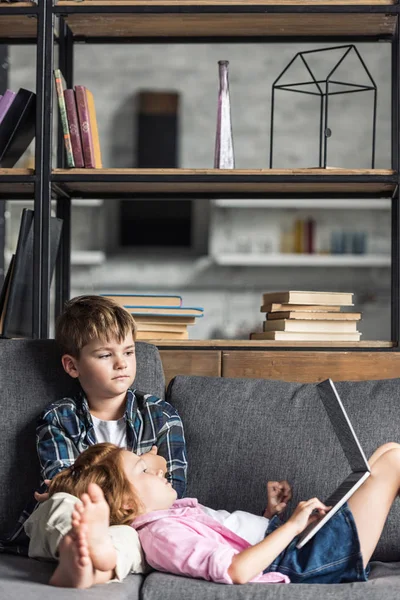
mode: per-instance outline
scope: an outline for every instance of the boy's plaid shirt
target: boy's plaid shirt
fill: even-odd
[[[151,450],[152,445],[157,445],[159,454],[167,460],[167,478],[177,492],[178,498],[182,498],[185,492],[187,473],[186,447],[182,422],[176,410],[167,402],[154,396],[139,391],[128,389],[125,414],[127,441],[127,449],[140,455]],[[47,406],[39,418],[36,431],[36,439],[42,479],[51,479],[59,472],[71,466],[79,455],[90,446],[97,443],[93,424],[87,400],[83,392],[71,398],[64,398]],[[25,508],[11,534],[4,540],[0,540],[0,551],[22,554],[27,554],[28,539],[23,528],[24,523],[36,507],[38,503],[33,499]],[[39,491],[43,493],[46,489],[43,482]]]

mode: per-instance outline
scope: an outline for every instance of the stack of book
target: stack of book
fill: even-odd
[[[35,135],[36,115],[36,94],[28,89],[20,88],[17,93],[7,89],[3,96],[0,96],[0,168],[12,168],[26,150],[32,141]]]
[[[353,294],[345,292],[284,291],[263,294],[263,304],[260,310],[266,314],[266,319],[263,323],[263,332],[250,334],[250,339],[258,339],[292,341],[319,341],[336,342],[349,341],[356,342],[360,340],[361,333],[357,329],[357,323],[361,318],[361,313],[342,311],[342,307],[353,306]]]
[[[179,340],[189,339],[188,326],[195,324],[196,318],[203,317],[204,308],[194,307],[186,307],[182,305],[182,297],[177,295],[127,294],[100,294],[109,298],[125,308],[134,317],[137,327],[137,340],[158,340],[162,339]]]
[[[66,154],[66,163],[69,168],[102,168],[102,163],[98,130],[93,94],[84,86],[78,85],[71,89],[67,89],[64,77],[60,69],[54,69],[55,82]]]

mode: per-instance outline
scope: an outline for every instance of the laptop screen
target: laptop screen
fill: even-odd
[[[316,386],[329,418],[353,472],[361,472],[369,471],[369,466],[367,460],[345,410],[337,391],[332,381],[327,379]]]

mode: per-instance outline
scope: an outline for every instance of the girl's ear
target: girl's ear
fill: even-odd
[[[133,516],[135,518],[144,512],[144,507],[135,497],[128,494],[126,494],[123,499],[122,508],[123,510],[130,511],[134,513]]]
[[[78,378],[79,376],[78,364],[77,359],[70,355],[66,354],[64,355],[63,355],[61,359],[62,365],[67,374],[74,378]]]

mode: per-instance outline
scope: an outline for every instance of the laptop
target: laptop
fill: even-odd
[[[370,475],[370,469],[366,458],[334,384],[330,378],[316,385],[319,394],[337,437],[342,447],[351,469],[351,473],[323,503],[327,506],[333,506],[327,514],[317,521],[311,524],[304,530],[300,536],[297,544],[297,548],[302,548],[329,520],[362,484]]]

